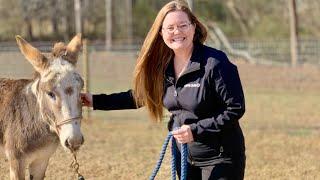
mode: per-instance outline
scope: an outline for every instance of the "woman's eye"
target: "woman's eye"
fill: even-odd
[[[167,31],[173,31],[174,29],[174,27],[167,27]]]
[[[47,92],[47,94],[51,99],[55,100],[56,97],[54,93],[52,92]]]
[[[187,24],[183,24],[179,26],[179,28],[184,29],[187,27]]]

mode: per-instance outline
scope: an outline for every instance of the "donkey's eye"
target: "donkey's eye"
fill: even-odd
[[[51,99],[55,100],[56,98],[55,94],[52,92],[47,92],[47,94]]]

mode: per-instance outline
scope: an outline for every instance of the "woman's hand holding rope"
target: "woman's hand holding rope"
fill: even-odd
[[[182,144],[192,142],[194,141],[193,135],[191,129],[189,125],[182,125],[179,129],[175,130],[172,131],[172,133],[174,137],[178,142],[178,143]]]

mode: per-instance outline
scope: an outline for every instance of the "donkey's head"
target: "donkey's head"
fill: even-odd
[[[72,151],[78,150],[84,141],[80,128],[80,123],[82,116],[82,109],[80,97],[80,92],[83,87],[83,81],[80,75],[76,71],[75,67],[78,57],[78,53],[81,47],[81,35],[79,34],[72,39],[68,45],[65,45],[61,42],[54,45],[53,49],[50,55],[46,56],[42,54],[39,50],[35,48],[19,36],[16,37],[17,42],[21,51],[26,58],[32,65],[39,75],[35,80],[31,88],[36,97],[40,108],[40,112],[42,119],[48,123],[51,129],[56,132],[59,137],[61,143],[64,148],[68,148]]]

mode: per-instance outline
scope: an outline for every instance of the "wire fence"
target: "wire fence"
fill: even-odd
[[[282,40],[273,40],[257,41],[253,41],[235,40],[230,42],[233,48],[246,51],[252,56],[258,59],[263,59],[271,62],[284,63],[290,63],[290,39],[284,39]],[[298,59],[299,63],[304,64],[302,63],[320,64],[319,55],[320,57],[320,39],[299,39],[298,55]],[[223,47],[222,50],[226,50]]]
[[[233,48],[239,50],[247,51],[251,56],[258,59],[262,59],[269,62],[269,64],[275,63],[279,63],[290,64],[290,39],[283,39],[281,40],[266,40],[262,41],[244,40],[231,40],[230,43]],[[307,63],[320,65],[320,39],[313,39],[309,38],[307,39],[300,39],[299,42],[298,62],[301,64]],[[131,44],[125,43],[127,41],[121,41],[113,43],[111,51],[115,52],[124,53],[128,52],[132,53],[138,52],[141,46],[142,42],[137,40],[132,42]],[[0,42],[0,52],[10,52],[19,51],[19,50],[15,42]],[[101,41],[95,42],[89,42],[89,51],[106,51],[105,42]],[[32,42],[33,45],[38,48],[42,51],[50,51],[52,47],[52,42]],[[217,47],[215,48],[220,49],[228,53],[224,47]],[[214,48],[214,44],[209,44],[212,45]]]

